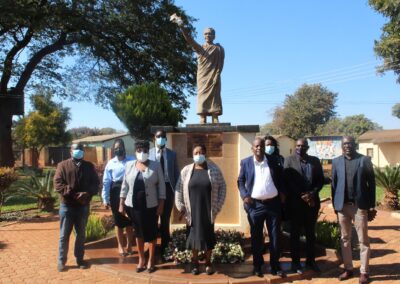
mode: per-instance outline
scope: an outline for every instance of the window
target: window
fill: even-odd
[[[368,156],[372,158],[373,158],[373,148],[367,148],[367,156]]]

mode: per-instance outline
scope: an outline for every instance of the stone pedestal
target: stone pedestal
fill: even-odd
[[[225,203],[216,220],[216,228],[235,229],[247,233],[249,232],[249,226],[237,185],[237,179],[240,168],[240,161],[244,158],[252,155],[251,149],[251,145],[256,135],[259,131],[259,125],[245,125],[233,126],[229,123],[221,123],[217,124],[189,124],[184,127],[160,126],[152,126],[152,132],[154,133],[161,128],[167,132],[167,147],[176,151],[179,166],[181,169],[186,165],[192,163],[192,145],[199,143],[205,144],[207,148],[207,158],[219,166],[224,176],[227,186],[227,191]],[[172,228],[184,224],[178,221],[176,209],[174,209],[171,220]]]

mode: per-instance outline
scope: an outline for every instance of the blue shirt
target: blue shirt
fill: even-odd
[[[136,160],[135,159],[135,158],[131,156],[126,156],[124,160],[120,161],[117,157],[115,157],[108,161],[108,162],[105,168],[103,178],[103,187],[102,194],[103,204],[110,204],[110,191],[111,183],[113,182],[120,181],[122,182],[125,172],[125,166],[128,161]]]

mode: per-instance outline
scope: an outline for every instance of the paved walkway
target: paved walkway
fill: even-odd
[[[90,261],[94,264],[88,270],[80,270],[74,267],[74,258],[70,249],[68,264],[68,272],[58,273],[56,268],[57,260],[57,244],[59,235],[58,218],[42,218],[31,222],[11,224],[4,226],[0,226],[0,283],[164,283],[159,276],[169,274],[168,270],[160,270],[156,272],[154,278],[145,278],[134,278],[135,273],[131,270],[127,273],[112,269],[112,265],[108,264],[106,258],[99,262],[94,258]],[[376,219],[370,225],[370,233],[372,246],[371,271],[371,279],[375,283],[400,283],[400,219],[395,219],[387,212],[379,212]],[[332,267],[324,269],[322,274],[310,280],[295,281],[295,283],[337,283],[338,269]],[[268,283],[269,279],[259,279],[251,276],[242,278],[227,278],[226,283]],[[221,274],[210,276],[202,274],[201,283],[213,283],[221,280]],[[330,219],[334,218],[331,208],[326,207],[322,216]],[[358,283],[358,278],[354,279],[341,283]],[[177,283],[178,279],[174,280],[170,275],[168,283]],[[186,274],[190,277],[183,276],[186,282],[192,281],[190,275]],[[125,261],[121,261],[118,266],[123,268]],[[359,267],[359,262],[355,260],[355,267]],[[91,256],[90,247],[87,251],[90,258]],[[179,268],[181,275],[183,269]],[[108,261],[113,263],[117,265],[114,261]]]

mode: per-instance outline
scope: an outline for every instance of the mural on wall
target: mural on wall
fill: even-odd
[[[320,159],[325,159],[329,160],[341,155],[342,154],[341,143],[341,136],[321,136],[319,137],[311,137],[307,138],[309,146],[310,147],[307,153],[310,155],[318,157]]]

